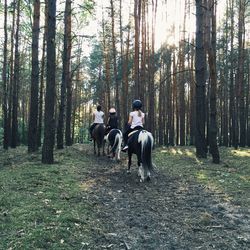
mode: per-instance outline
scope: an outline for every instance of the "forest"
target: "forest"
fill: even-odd
[[[0,0],[0,206],[0,249],[203,249],[249,249],[250,239],[249,223],[250,151],[250,0],[244,0],[39,0]],[[118,119],[118,128],[123,132],[126,127],[134,100],[140,100],[145,117],[144,129],[151,133],[154,143],[152,156],[156,169],[150,182],[140,183],[134,171],[129,175],[124,174],[128,160],[126,154],[122,154],[121,161],[117,163],[103,156],[94,156],[89,128],[93,121],[93,112],[101,104],[106,125],[110,108],[115,108]]]
[[[34,152],[45,142],[50,152],[54,146],[58,148],[87,140],[89,126],[92,122],[92,113],[96,104],[104,106],[106,118],[110,107],[116,107],[119,118],[119,126],[122,130],[127,120],[133,99],[140,99],[143,104],[143,109],[146,114],[145,128],[153,133],[156,145],[196,145],[198,156],[205,157],[207,153],[218,146],[245,147],[250,145],[249,104],[249,52],[249,0],[210,1],[159,1],[65,1],[65,3],[52,1],[1,1],[1,18],[2,22],[1,37],[1,107],[1,143],[5,149],[19,145],[28,145],[28,152]],[[175,20],[170,20],[173,16],[167,12],[175,12]]]

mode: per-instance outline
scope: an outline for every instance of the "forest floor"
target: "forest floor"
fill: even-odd
[[[0,150],[0,249],[112,249],[116,250],[129,249],[133,250],[204,249],[250,249],[250,149],[235,150],[231,148],[220,148],[222,163],[218,165],[212,164],[210,158],[201,161],[195,157],[195,149],[191,147],[181,147],[159,148],[154,150],[153,161],[156,165],[156,171],[150,182],[140,183],[137,175],[136,162],[134,157],[131,175],[126,175],[126,154],[122,154],[122,161],[117,163],[104,156],[98,157],[93,155],[92,145],[84,144],[75,144],[74,146],[55,151],[55,165],[41,165],[41,153],[33,154],[27,154],[27,147],[20,147],[15,150],[11,149],[7,152]]]

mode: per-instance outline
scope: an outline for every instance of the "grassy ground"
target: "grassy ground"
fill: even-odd
[[[40,162],[40,155],[27,155],[25,148],[19,148],[16,150],[11,150],[7,153],[1,152],[1,159],[2,165],[0,169],[1,188],[0,199],[0,210],[1,214],[0,221],[0,249],[47,249],[51,248],[56,249],[80,249],[87,242],[91,241],[91,224],[96,223],[91,206],[87,202],[81,203],[83,193],[79,184],[79,175],[85,174],[83,167],[91,164],[88,158],[80,156],[70,149],[66,149],[61,152],[56,152],[56,159],[57,163],[53,165],[42,165]]]
[[[249,192],[250,188],[250,149],[243,149],[235,150],[231,148],[220,147],[221,165],[213,164],[211,158],[205,159],[197,159],[195,155],[195,148],[189,147],[174,147],[172,148],[166,148],[158,149],[155,155],[155,161],[158,167],[162,168],[163,167],[165,171],[168,171],[170,175],[182,176],[187,179],[192,178],[214,191],[225,195],[225,201],[231,201],[236,205],[241,205],[246,207],[250,207],[250,196]],[[166,163],[162,166],[162,162]]]
[[[27,149],[23,147],[12,149],[7,152],[0,150],[0,249],[88,249],[88,245],[94,244],[96,236],[93,232],[93,228],[98,228],[100,223],[98,216],[93,208],[93,203],[88,201],[88,190],[92,183],[82,181],[85,175],[91,175],[93,160],[93,156],[81,153],[73,148],[69,148],[55,152],[56,163],[52,165],[42,165],[40,154],[27,155]],[[250,149],[235,150],[224,148],[220,149],[222,161],[220,165],[211,164],[211,159],[200,161],[195,157],[194,148],[189,147],[157,148],[154,153],[154,158],[158,171],[172,177],[178,176],[188,181],[194,179],[211,190],[222,194],[224,201],[245,208],[250,207]]]

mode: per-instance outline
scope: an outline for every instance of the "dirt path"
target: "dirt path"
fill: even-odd
[[[77,149],[92,157],[93,166],[89,166],[89,171],[86,175],[81,177],[81,184],[88,186],[88,194],[84,199],[91,204],[97,215],[98,225],[103,225],[100,229],[100,226],[93,227],[93,234],[97,235],[94,245],[83,245],[83,249],[141,249],[145,250],[166,249],[233,249],[241,250],[250,249],[250,222],[249,210],[240,208],[227,204],[221,202],[224,194],[213,193],[198,183],[174,176],[168,176],[163,172],[159,172],[153,177],[152,181],[145,183],[140,183],[137,174],[136,168],[134,163],[131,176],[126,174],[126,158],[124,154],[122,163],[118,164],[115,163],[105,157],[98,158],[93,156],[89,146],[78,145]]]

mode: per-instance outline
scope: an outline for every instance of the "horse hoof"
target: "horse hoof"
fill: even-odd
[[[131,171],[129,170],[127,170],[127,174],[131,174]]]
[[[148,175],[146,180],[149,181],[151,180],[151,177],[149,176]]]

